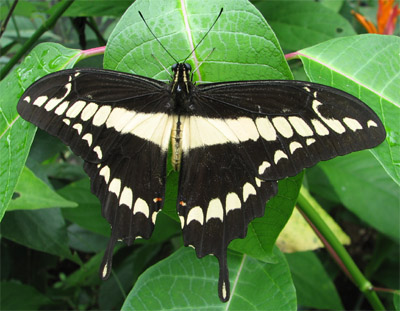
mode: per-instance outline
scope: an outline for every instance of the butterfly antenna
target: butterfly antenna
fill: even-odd
[[[152,56],[162,67],[171,77],[172,79],[173,77],[169,71],[167,69],[161,62],[154,54],[151,54]]]
[[[215,50],[216,48],[214,47],[211,51],[201,62],[191,73],[191,80],[193,80],[193,76],[194,74],[199,68],[209,57]]]
[[[167,53],[177,64],[178,62],[172,55],[165,47],[156,36],[151,29],[144,18],[141,12],[139,10],[138,12],[140,16],[144,22],[146,26],[150,32],[156,40],[160,45]]]
[[[183,62],[185,63],[186,61],[197,48],[202,42],[206,37],[212,29],[220,17],[223,11],[223,8],[221,8],[221,9],[213,24],[211,26],[207,32],[203,37],[196,45],[190,53],[185,59]]]

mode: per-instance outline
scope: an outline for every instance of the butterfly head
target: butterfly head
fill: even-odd
[[[171,68],[174,74],[173,79],[172,92],[175,92],[180,93],[184,91],[188,94],[190,89],[189,84],[191,84],[191,79],[190,77],[192,68],[191,68],[190,64],[186,63],[177,63],[171,66]]]

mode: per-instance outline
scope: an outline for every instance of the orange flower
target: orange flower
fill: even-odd
[[[395,0],[379,0],[378,4],[377,19],[377,27],[370,21],[368,20],[362,15],[354,11],[350,11],[356,18],[364,27],[369,33],[389,34],[393,34],[395,29],[397,20],[397,16],[400,14],[400,10],[398,8],[398,4],[394,4]]]

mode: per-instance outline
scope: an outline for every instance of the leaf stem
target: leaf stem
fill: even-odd
[[[369,280],[366,279],[353,260],[347,251],[327,225],[315,210],[314,206],[318,206],[317,202],[310,194],[307,189],[302,186],[300,192],[298,199],[299,209],[306,219],[311,225],[331,253],[342,269],[352,280],[359,289],[365,296],[370,303],[374,310],[383,310],[385,309],[377,294],[373,291],[373,287]]]
[[[53,26],[59,18],[75,0],[63,0],[54,12],[35,32],[23,45],[20,49],[0,71],[0,80],[4,78],[8,73],[20,59],[35,43],[39,39],[41,35]]]

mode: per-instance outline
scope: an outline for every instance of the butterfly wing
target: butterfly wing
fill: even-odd
[[[185,245],[193,245],[199,258],[213,253],[220,261],[219,297],[224,301],[229,300],[229,283],[226,256],[228,244],[235,238],[242,238],[246,235],[248,223],[255,218],[263,215],[266,201],[277,193],[276,181],[297,174],[303,169],[325,160],[354,151],[373,147],[382,142],[385,137],[385,131],[381,122],[374,112],[358,99],[344,92],[322,85],[298,81],[243,81],[200,85],[194,89],[191,101],[193,114],[186,117],[183,126],[182,146],[183,154],[177,206],[178,213],[181,218]]]
[[[166,159],[173,118],[167,113],[171,98],[166,84],[148,78],[106,70],[77,69],[62,71],[45,76],[26,90],[19,102],[17,108],[20,115],[25,119],[59,138],[71,148],[74,153],[82,157],[85,162],[84,167],[90,178],[92,192],[100,199],[103,215],[112,226],[112,235],[101,268],[101,276],[106,279],[111,271],[111,262],[114,245],[118,239],[122,239],[129,245],[138,237],[149,238],[153,230],[157,213],[163,206],[165,191]]]

